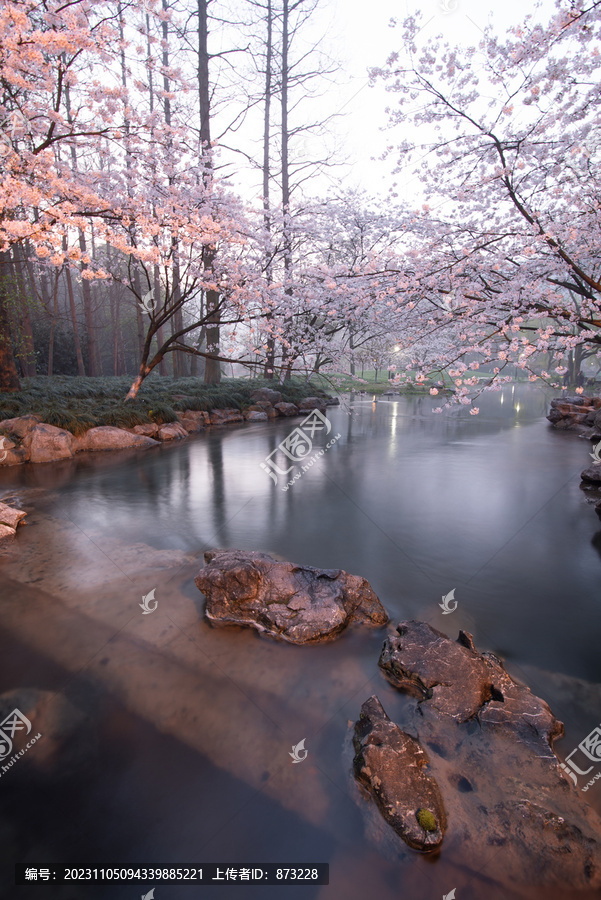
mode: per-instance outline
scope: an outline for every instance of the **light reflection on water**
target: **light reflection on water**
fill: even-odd
[[[361,703],[375,691],[392,717],[406,702],[382,679],[376,664],[384,632],[356,629],[329,646],[295,648],[237,629],[213,629],[200,620],[201,598],[193,584],[194,564],[163,573],[158,596],[165,630],[136,635],[138,594],[151,588],[128,571],[114,546],[138,543],[200,556],[209,546],[261,549],[302,564],[344,569],[368,578],[395,622],[417,617],[454,636],[461,627],[473,633],[477,647],[501,653],[517,676],[527,669],[528,682],[566,723],[566,745],[574,746],[601,719],[601,708],[578,710],[571,695],[549,683],[548,673],[601,683],[599,580],[600,555],[592,541],[600,523],[579,488],[579,472],[588,462],[589,442],[551,430],[544,420],[549,400],[540,390],[521,386],[479,397],[477,418],[463,408],[432,416],[440,397],[350,398],[351,414],[340,407],[327,411],[339,440],[285,493],[259,466],[296,425],[298,420],[226,428],[142,454],[89,454],[70,463],[0,472],[0,487],[42,484],[56,489],[35,501],[46,517],[19,537],[29,549],[16,581],[41,586],[82,617],[82,628],[109,628],[113,622],[144,644],[138,670],[134,645],[117,646],[103,670],[90,663],[77,678],[101,697],[100,733],[106,755],[84,797],[66,794],[77,824],[37,836],[59,858],[70,861],[69,839],[82,856],[157,862],[204,860],[331,861],[337,888],[294,888],[305,897],[357,897],[376,892],[379,898],[437,896],[451,889],[456,874],[444,853],[435,863],[407,854],[405,864],[384,858],[367,839],[342,754],[348,721],[355,721]],[[23,630],[22,658],[29,659],[29,682],[48,689],[60,688],[70,670],[68,656],[58,656],[51,635]],[[21,684],[25,675],[10,650],[17,631],[2,634],[6,652],[2,691]],[[307,736],[308,762],[292,767],[297,784],[291,783],[287,752]],[[31,817],[48,822],[47,798],[30,798],[25,828],[36,830]],[[132,888],[85,889],[76,896],[126,898]],[[454,587],[458,612],[443,618],[437,603]],[[194,896],[194,888],[161,888],[160,897]],[[244,888],[245,897],[273,896],[265,889]]]

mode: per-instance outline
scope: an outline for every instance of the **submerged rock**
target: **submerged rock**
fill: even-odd
[[[12,507],[3,502],[0,502],[0,540],[7,538],[14,537],[17,527],[21,521],[27,514],[26,512]]]
[[[356,778],[372,793],[383,816],[410,847],[423,851],[433,851],[441,846],[446,828],[446,816],[442,799],[437,783],[429,773],[429,759],[419,742],[403,731],[389,719],[377,697],[373,696],[362,705],[359,719],[355,725],[353,741],[355,755],[353,765]]]
[[[456,864],[475,872],[483,871],[510,893],[519,886],[550,886],[570,892],[601,888],[601,820],[562,770],[552,748],[555,740],[563,734],[563,727],[545,702],[509,675],[500,659],[490,653],[478,653],[468,632],[460,632],[456,642],[424,622],[403,622],[385,641],[379,663],[392,685],[420,701],[405,713],[398,727],[416,735],[420,745],[427,749],[432,777],[440,789],[449,822],[444,845]],[[400,774],[396,787],[415,803],[413,788]],[[397,746],[396,732],[380,728],[385,745]],[[376,768],[369,777],[382,778]],[[393,795],[393,784],[386,788]]]
[[[217,550],[204,553],[206,564],[195,578],[196,587],[206,596],[206,614],[209,619],[253,627],[294,643],[302,643],[332,639],[352,622],[382,626],[389,620],[381,603],[366,580],[337,569],[326,570],[279,561],[265,553],[239,550]]]

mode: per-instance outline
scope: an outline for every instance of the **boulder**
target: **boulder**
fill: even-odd
[[[587,482],[598,484],[601,484],[601,463],[593,463],[581,472],[581,479]]]
[[[239,410],[226,408],[227,409],[213,409],[210,413],[210,425],[224,425],[244,421],[243,415],[241,414]]]
[[[300,412],[311,412],[313,409],[317,409],[324,414],[326,410],[326,404],[324,398],[310,397],[299,401],[298,408]]]
[[[268,417],[265,411],[250,409],[244,412],[244,418],[249,422],[260,422],[268,421]]]
[[[418,703],[400,706],[398,728],[416,738],[429,755],[429,773],[440,789],[448,822],[444,844],[457,866],[473,873],[485,870],[488,878],[510,895],[533,887],[553,889],[570,897],[578,891],[601,889],[601,820],[563,770],[553,750],[553,742],[563,734],[563,727],[545,702],[509,675],[500,659],[491,653],[478,653],[470,634],[460,631],[457,642],[422,622],[403,622],[385,641],[379,664],[392,684],[404,693],[417,698]],[[413,783],[406,784],[405,775],[399,773],[397,787],[392,783],[394,771],[382,750],[380,757],[373,756],[369,780],[382,777],[373,760],[380,759],[388,796],[396,798],[405,791],[414,806]],[[398,746],[399,734],[379,723],[384,745]]]
[[[298,416],[299,412],[298,408],[295,404],[282,401],[274,405],[274,408],[278,410],[279,414],[286,417]]]
[[[146,423],[148,424],[137,425],[128,430],[132,433],[149,437],[154,438],[158,435],[159,429],[159,425],[155,423]]]
[[[0,432],[12,434],[21,439],[38,424],[41,422],[41,417],[31,414],[0,421]]]
[[[425,622],[400,623],[395,634],[388,636],[384,643],[378,664],[394,686],[421,699],[428,701],[428,708],[463,723],[478,717],[480,724],[492,724],[498,729],[509,728],[512,733],[524,732],[531,740],[534,733],[548,745],[563,734],[563,726],[553,715],[547,704],[511,678],[498,658],[491,654],[477,652],[470,634],[461,630],[455,643]]]
[[[353,764],[355,776],[372,794],[384,818],[406,843],[415,850],[430,851],[440,848],[447,827],[445,809],[438,785],[430,773],[428,756],[419,742],[403,731],[389,719],[377,697],[373,696],[362,705],[359,719],[355,725],[353,742],[355,753]]]
[[[96,451],[125,449],[129,448],[146,449],[155,446],[159,446],[159,442],[149,437],[112,426],[99,426],[90,429],[77,439],[76,451]]]
[[[76,440],[71,432],[45,423],[37,423],[23,436],[22,447],[29,452],[29,460],[33,463],[52,462],[58,460],[72,458],[74,454],[74,449]]]
[[[4,447],[8,449],[2,450],[2,446],[0,443],[0,467],[7,466],[19,465],[28,461],[29,459],[29,450],[23,446],[19,447],[14,445],[12,442],[6,443],[7,439],[5,439]]]
[[[186,410],[184,413],[178,412],[177,416],[180,423],[185,429],[187,433],[197,433],[203,430],[206,426],[210,424],[210,420],[209,413],[204,411],[190,410]]]
[[[597,408],[595,404],[600,398],[592,398],[582,395],[570,395],[554,398],[551,402],[550,412],[547,418],[556,429],[563,430],[572,430],[584,433],[584,426],[594,426]]]
[[[188,433],[187,431],[180,422],[173,422],[160,425],[158,433],[158,438],[162,441],[178,440],[187,437]]]
[[[253,402],[262,401],[266,401],[273,405],[280,402],[282,400],[282,396],[281,392],[268,388],[262,388],[251,392],[250,398]]]
[[[593,403],[593,398],[583,395],[573,394],[575,395],[565,395],[551,400],[551,408],[558,408],[566,405],[577,406],[575,407],[591,406]]]
[[[275,409],[269,401],[257,401],[248,408],[249,411],[260,411],[265,412],[268,418],[274,418],[279,416],[279,412]]]
[[[205,551],[206,564],[195,578],[196,587],[206,596],[206,615],[211,620],[249,626],[297,644],[334,639],[351,622],[380,626],[386,624],[388,617],[381,603],[366,580],[337,569],[326,570],[279,561],[264,553],[238,550]]]

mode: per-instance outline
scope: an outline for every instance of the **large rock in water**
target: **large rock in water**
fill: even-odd
[[[27,514],[25,511],[14,508],[0,501],[0,540],[8,538],[14,537],[17,527],[20,522]]]
[[[546,703],[508,675],[501,661],[491,653],[478,653],[469,634],[461,631],[456,642],[423,622],[404,622],[386,639],[379,663],[393,685],[420,700],[404,714],[400,728],[416,736],[421,746],[427,749],[432,774],[441,792],[448,820],[443,852],[448,852],[456,865],[475,872],[484,871],[512,896],[517,889],[535,885],[563,890],[571,897],[578,891],[601,889],[601,820],[561,769],[551,745],[563,732],[563,725],[554,716]],[[373,762],[369,779],[391,777],[385,766],[381,773]],[[399,775],[398,790],[414,790],[402,779]],[[392,796],[395,788],[387,782],[387,791]],[[380,729],[385,743],[389,740],[384,729]]]
[[[373,696],[362,705],[360,717],[355,726],[353,742],[356,754],[353,765],[357,779],[371,791],[384,818],[412,849],[431,851],[440,847],[446,828],[446,817],[443,802],[437,783],[428,773],[429,758],[418,742],[395,725],[388,717],[377,696]]]
[[[601,464],[597,463],[593,463],[581,472],[581,479],[587,482],[597,484],[601,483]]]
[[[205,551],[206,564],[195,578],[196,585],[207,599],[206,614],[209,619],[249,626],[298,644],[332,639],[350,623],[355,622],[380,626],[386,624],[388,616],[366,579],[337,569],[327,570],[278,561],[265,553],[239,550]]]

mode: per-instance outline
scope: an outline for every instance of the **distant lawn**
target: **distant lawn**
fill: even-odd
[[[436,377],[429,379],[422,385],[396,385],[387,378],[388,372],[378,370],[378,381],[375,380],[375,370],[366,370],[361,378],[358,374],[354,377],[344,374],[333,374],[313,376],[313,382],[320,385],[326,391],[337,391],[341,393],[353,391],[359,392],[363,391],[373,394],[380,395],[390,390],[395,393],[421,395],[429,393],[430,388],[437,382],[444,381],[449,389],[454,386],[449,378],[443,379]],[[415,372],[409,370],[404,374],[414,376]]]
[[[208,411],[218,408],[232,408],[243,410],[252,404],[250,394],[258,388],[267,387],[280,391],[284,401],[298,403],[306,397],[327,395],[327,389],[316,383],[309,383],[305,380],[293,379],[283,385],[261,379],[236,378],[224,379],[220,385],[204,385],[201,377],[176,378],[156,375],[147,378],[134,401],[123,402],[133,379],[129,376],[84,377],[76,376],[39,376],[21,379],[23,388],[20,392],[0,394],[0,420],[35,413],[46,423],[80,434],[93,426],[106,425],[127,428],[151,422],[161,424],[178,420],[176,413],[187,409]]]

